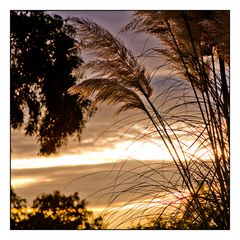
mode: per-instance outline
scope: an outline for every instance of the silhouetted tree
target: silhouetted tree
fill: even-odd
[[[93,109],[90,101],[86,99],[70,96],[67,91],[76,81],[76,77],[72,74],[73,70],[80,66],[82,62],[79,49],[75,48],[76,41],[73,37],[74,31],[72,27],[64,22],[62,18],[56,15],[52,16],[41,11],[11,11],[11,127],[14,129],[24,129],[25,135],[33,135],[37,136],[40,147],[40,154],[47,154],[55,153],[60,146],[67,140],[67,137],[76,133],[79,138],[88,114],[91,115]]]
[[[71,195],[66,196],[57,191],[52,194],[43,194],[37,197],[33,202],[31,209],[32,210],[27,212],[26,205],[18,204],[25,200],[20,199],[14,192],[15,191],[11,190],[11,229],[33,229],[90,229],[99,229],[103,228],[103,224],[102,217],[94,218],[92,212],[86,209],[86,200],[80,200],[77,192]]]
[[[10,220],[11,228],[15,229],[17,227],[17,223],[22,220],[21,219],[22,209],[25,209],[26,207],[26,199],[20,198],[14,191],[12,187],[11,186],[10,195],[10,200],[11,216]]]

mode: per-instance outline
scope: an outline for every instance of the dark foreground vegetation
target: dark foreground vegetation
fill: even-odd
[[[54,230],[69,229],[73,230],[82,229],[103,229],[103,221],[102,217],[94,218],[92,211],[87,210],[85,200],[80,200],[77,192],[71,195],[67,196],[57,191],[51,194],[43,194],[37,197],[33,202],[31,207],[27,209],[26,200],[21,198],[11,189],[11,217],[10,226],[12,230],[35,230],[39,229],[44,230]]]

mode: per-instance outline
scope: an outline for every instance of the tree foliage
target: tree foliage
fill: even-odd
[[[76,40],[73,38],[74,30],[70,25],[66,24],[60,16],[51,16],[41,11],[11,11],[11,111],[11,127],[14,129],[23,129],[25,134],[37,136],[38,141],[40,145],[40,154],[47,154],[56,153],[57,149],[67,140],[67,137],[76,133],[79,139],[85,123],[87,114],[92,113],[93,109],[90,101],[86,99],[70,96],[67,92],[68,88],[76,83],[76,77],[72,74],[73,70],[81,65],[82,61],[79,49],[75,48]]]
[[[11,189],[11,229],[25,230],[46,229],[99,229],[103,228],[103,222],[102,217],[94,218],[92,212],[86,209],[87,204],[85,200],[80,200],[77,192],[71,195],[67,196],[56,191],[52,194],[43,194],[37,197],[33,202],[31,208],[27,209],[26,204],[21,204],[26,202],[26,200],[22,199]]]

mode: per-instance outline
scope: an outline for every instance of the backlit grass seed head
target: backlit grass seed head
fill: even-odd
[[[117,39],[109,32],[95,23],[88,19],[69,18],[69,21],[75,26],[78,38],[81,43],[81,47],[83,51],[87,51],[94,59],[85,64],[84,70],[89,72],[95,76],[98,80],[98,88],[100,83],[98,79],[105,79],[105,82],[102,84],[106,84],[106,79],[116,79],[120,85],[138,92],[146,96],[150,97],[152,93],[152,89],[150,85],[150,78],[144,67],[139,64],[129,49],[127,49],[121,41]]]
[[[95,101],[98,102],[104,102],[108,104],[118,104],[118,103],[122,104],[120,108],[118,109],[117,114],[123,111],[130,109],[136,108],[145,111],[145,107],[140,97],[132,90],[122,85],[115,79],[93,78],[95,79],[89,79],[85,80],[79,84],[70,88],[69,91],[70,94],[80,94],[86,97],[88,97],[94,94],[95,94]]]

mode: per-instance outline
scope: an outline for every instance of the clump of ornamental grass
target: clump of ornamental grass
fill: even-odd
[[[159,55],[160,59],[159,66],[164,66],[174,75],[174,79],[169,78],[165,79],[169,86],[156,95],[152,94],[151,75],[123,43],[106,30],[90,20],[73,18],[69,19],[76,29],[81,45],[82,51],[87,51],[91,56],[91,60],[84,65],[84,70],[90,73],[90,78],[84,79],[77,85],[69,89],[70,94],[79,94],[86,97],[93,96],[96,102],[104,102],[108,104],[119,104],[118,113],[132,109],[136,109],[144,114],[149,120],[147,125],[148,131],[141,132],[133,141],[141,139],[148,141],[157,135],[172,158],[171,164],[141,163],[138,168],[124,170],[124,165],[119,169],[115,181],[107,188],[111,196],[110,205],[124,194],[128,195],[130,201],[109,212],[109,221],[118,215],[118,228],[126,221],[138,222],[137,228],[170,229],[229,229],[230,208],[229,204],[230,182],[229,134],[230,130],[229,104],[229,11],[137,11],[134,15],[133,19],[123,30],[147,33],[159,40],[159,48],[150,49],[141,56],[145,59],[153,54]],[[125,209],[121,217],[118,213],[120,209]],[[220,23],[222,28],[215,30]],[[161,60],[169,63],[162,65]]]

